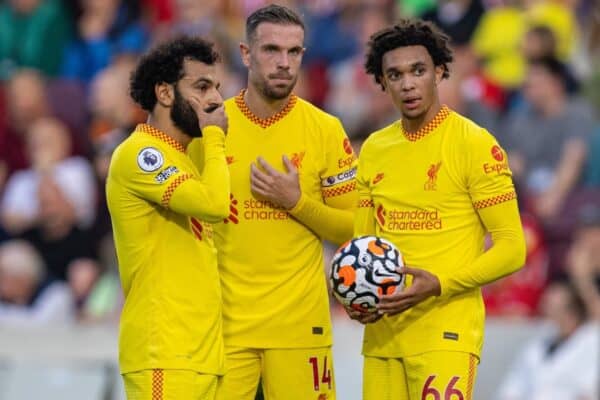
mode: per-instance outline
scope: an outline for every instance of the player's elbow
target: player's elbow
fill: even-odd
[[[229,199],[229,193],[226,197],[220,196],[218,197],[224,197],[219,199],[215,198],[212,204],[203,211],[202,219],[210,223],[215,223],[220,222],[224,219],[228,217],[230,212]]]
[[[525,265],[527,252],[525,239],[521,230],[517,238],[513,242],[511,246],[512,250],[510,253],[510,264],[511,274],[521,269]]]

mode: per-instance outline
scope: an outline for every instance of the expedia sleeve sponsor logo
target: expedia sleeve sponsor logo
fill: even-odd
[[[504,162],[494,163],[484,163],[483,166],[484,173],[489,175],[490,174],[495,174],[499,175],[508,172],[509,170],[508,162],[506,161],[502,161]]]
[[[169,166],[157,174],[154,179],[157,183],[162,184],[168,180],[168,178],[175,174],[179,172],[178,168],[174,166]]]
[[[355,178],[357,173],[357,168],[355,167],[348,170],[342,172],[336,175],[333,175],[326,178],[322,179],[321,186],[324,187],[328,187],[336,185],[345,182],[349,181]]]
[[[350,157],[338,159],[338,168],[342,169],[343,168],[351,166],[355,158],[354,155],[351,155]]]

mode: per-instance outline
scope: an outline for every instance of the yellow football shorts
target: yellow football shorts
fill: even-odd
[[[472,395],[479,359],[473,354],[463,352],[433,351],[414,356],[402,358],[389,358],[365,357],[363,371],[363,400],[472,400]]]
[[[219,377],[213,375],[201,374],[195,371],[187,370],[153,369],[155,370],[145,370],[124,374],[123,377],[126,394],[128,400],[214,400]]]
[[[335,387],[331,346],[327,347],[294,349],[253,349],[233,347],[226,347],[226,373],[219,382],[216,400],[254,400],[259,381],[262,377],[262,386],[265,400],[335,400]]]

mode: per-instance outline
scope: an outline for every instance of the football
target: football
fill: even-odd
[[[391,294],[404,287],[404,276],[395,269],[404,265],[402,254],[390,241],[374,236],[363,236],[351,240],[342,245],[336,252],[332,260],[330,274],[330,281],[333,294],[342,305],[364,312],[374,312],[381,295]]]

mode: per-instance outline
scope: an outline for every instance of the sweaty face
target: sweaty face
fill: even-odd
[[[292,91],[297,81],[304,50],[303,46],[304,34],[302,27],[290,24],[265,23],[259,24],[248,46],[242,44],[242,56],[244,63],[249,68],[249,82],[267,99],[277,100],[286,98]]]
[[[434,67],[433,61],[426,48],[420,45],[396,48],[384,54],[382,61],[383,83],[386,90],[390,95],[396,107],[402,114],[403,118],[408,120],[425,118],[433,105],[438,101],[437,84],[441,80],[443,73],[443,66]]]
[[[184,75],[174,86],[174,99],[170,111],[170,116],[175,126],[190,137],[201,137],[202,134],[197,114],[188,99],[192,96],[198,99],[203,109],[205,110],[222,104],[222,98],[218,90],[220,85],[216,78],[216,67],[213,65],[208,65],[198,61],[188,60],[184,60]]]

